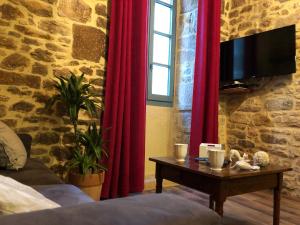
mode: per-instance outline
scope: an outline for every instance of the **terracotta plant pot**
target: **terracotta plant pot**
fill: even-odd
[[[69,175],[69,183],[74,185],[78,187],[89,196],[96,201],[99,201],[100,199],[102,187],[102,185],[104,181],[104,171],[101,172],[97,174],[88,174],[84,175],[73,172],[70,172]]]

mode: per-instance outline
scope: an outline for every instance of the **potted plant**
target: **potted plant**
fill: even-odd
[[[83,132],[78,127],[78,119],[80,111],[87,111],[91,116],[95,116],[97,114],[97,110],[101,109],[100,105],[95,101],[95,96],[91,90],[91,83],[84,83],[84,74],[77,76],[75,74],[71,73],[69,77],[57,77],[54,86],[57,92],[48,102],[48,107],[52,106],[57,102],[62,102],[66,107],[68,116],[73,127],[74,137],[74,145],[72,153],[72,157],[66,164],[68,171],[69,182],[79,187],[80,188],[95,200],[100,200],[101,189],[104,178],[104,172],[106,168],[101,162],[103,156],[107,156],[107,154],[103,147],[103,145],[101,129],[97,127],[96,123],[89,124],[87,131]]]

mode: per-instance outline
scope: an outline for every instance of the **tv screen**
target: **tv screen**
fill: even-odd
[[[295,36],[295,25],[285,27],[249,36],[228,41],[221,43],[220,66],[220,81],[223,82],[239,81],[248,79],[251,77],[260,77],[290,74],[296,72],[295,55],[296,55]]]

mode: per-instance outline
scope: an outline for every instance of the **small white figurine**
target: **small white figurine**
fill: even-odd
[[[232,149],[230,150],[230,154],[229,161],[230,159],[231,163],[233,158],[237,158],[239,162],[240,161],[242,160],[245,161],[249,161],[249,158],[247,153],[244,153],[242,158],[238,150],[234,149]]]
[[[231,162],[233,158],[237,158],[239,162],[241,159],[242,161],[242,158],[238,150],[234,149],[231,149],[230,151],[230,155],[229,159]]]
[[[248,154],[244,153],[242,158],[238,150],[232,149],[230,152],[230,156],[229,160],[232,161],[233,158],[237,158],[238,160],[235,164],[235,165],[231,167],[232,169],[236,167],[240,169],[247,170],[259,170],[260,168],[260,167],[256,165],[252,166],[249,162],[250,161],[249,158]]]
[[[238,167],[239,169],[246,170],[258,170],[261,168],[258,166],[251,166],[248,162],[241,160],[242,161],[237,161],[235,165],[230,168],[233,168]]]
[[[269,161],[269,156],[266,152],[262,151],[259,151],[255,153],[253,158],[254,164],[255,165],[264,167],[268,165],[270,160]]]

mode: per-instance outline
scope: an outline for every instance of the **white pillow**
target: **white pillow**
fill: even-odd
[[[7,165],[0,165],[0,166],[4,167],[8,169],[15,169],[17,170],[24,167],[25,164],[27,159],[27,153],[25,148],[21,140],[20,139],[13,130],[8,127],[7,125],[0,121],[0,153],[1,159],[0,158],[1,164],[5,164],[5,162],[8,158],[9,162],[6,163]]]
[[[30,212],[33,211],[48,209],[60,207],[58,204],[48,199],[38,192],[32,188],[18,182],[11,178],[0,175],[0,214],[4,214],[4,215],[16,213]]]

